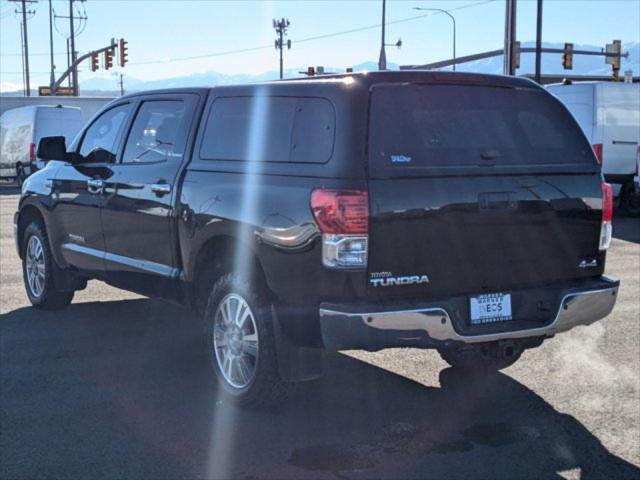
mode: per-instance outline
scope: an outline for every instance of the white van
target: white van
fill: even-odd
[[[640,83],[628,83],[597,81],[595,82],[578,82],[547,85],[548,90],[559,98],[567,107],[576,119],[592,145],[601,164],[607,182],[614,184],[617,188],[622,206],[628,207],[634,191],[634,175],[636,175],[636,160],[640,143]]]
[[[78,107],[52,106],[41,105],[22,107],[8,110],[0,116],[0,178],[7,179],[15,178],[20,185],[27,176],[43,167],[45,163],[36,157],[37,148],[40,138],[50,136],[64,136],[68,146],[84,124],[81,111]]]

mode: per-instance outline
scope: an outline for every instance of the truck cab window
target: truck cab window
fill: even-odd
[[[123,163],[157,162],[166,160],[180,162],[184,152],[187,133],[184,118],[185,110],[184,101],[148,101],[143,103],[137,114],[127,141],[123,158]]]
[[[85,158],[87,162],[114,162],[116,157],[121,135],[129,113],[130,107],[129,103],[115,107],[107,111],[98,118],[86,131],[83,138],[79,153]]]

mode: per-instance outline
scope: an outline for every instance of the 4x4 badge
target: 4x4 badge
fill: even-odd
[[[588,261],[584,259],[579,263],[578,267],[581,268],[592,268],[597,267],[598,263],[596,259],[593,259]]]

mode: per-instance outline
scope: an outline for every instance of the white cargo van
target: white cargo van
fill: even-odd
[[[559,98],[567,107],[576,119],[592,145],[601,164],[607,182],[617,185],[621,205],[629,210],[633,202],[634,188],[634,175],[636,175],[636,159],[640,143],[640,83],[628,83],[598,81],[547,85],[548,90]]]
[[[44,166],[44,162],[36,157],[37,148],[40,138],[50,136],[64,136],[68,146],[80,130],[83,124],[81,109],[75,107],[53,106],[46,106],[42,105],[22,107],[8,110],[0,116],[0,178],[7,179],[15,178],[20,185],[26,177]]]

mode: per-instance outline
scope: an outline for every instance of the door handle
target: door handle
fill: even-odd
[[[103,193],[104,187],[104,181],[101,179],[91,179],[87,181],[87,190],[91,193],[97,194],[102,193]]]
[[[155,183],[151,185],[151,189],[157,196],[161,196],[167,194],[171,192],[171,185],[167,183]]]

